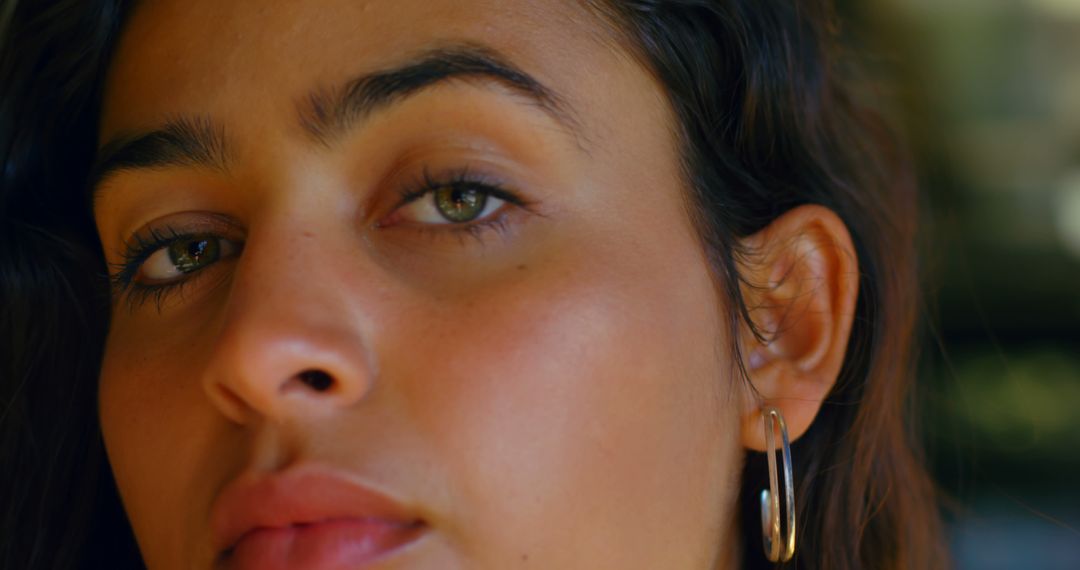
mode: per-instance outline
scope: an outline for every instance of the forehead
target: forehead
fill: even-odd
[[[180,114],[201,114],[227,118],[249,118],[264,125],[295,111],[297,101],[315,89],[338,85],[347,78],[392,64],[401,58],[444,43],[465,41],[492,48],[567,100],[597,129],[605,123],[596,112],[612,106],[625,107],[620,92],[651,87],[645,73],[614,44],[601,20],[581,2],[570,0],[304,0],[150,0],[140,3],[127,24],[111,67],[103,106],[102,139],[117,131],[145,128]],[[619,81],[639,83],[612,90]]]

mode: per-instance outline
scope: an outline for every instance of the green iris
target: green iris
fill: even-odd
[[[463,223],[471,221],[478,217],[483,212],[487,198],[487,194],[479,190],[452,186],[444,186],[434,192],[436,206],[440,214],[450,221],[456,223]]]
[[[218,260],[220,256],[220,244],[217,239],[205,237],[191,237],[193,238],[179,240],[168,246],[168,253],[171,263],[182,273],[189,273],[202,268]]]

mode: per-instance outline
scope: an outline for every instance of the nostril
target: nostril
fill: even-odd
[[[320,392],[325,391],[331,387],[333,383],[332,377],[324,371],[318,370],[307,370],[299,374],[299,378],[303,383]]]

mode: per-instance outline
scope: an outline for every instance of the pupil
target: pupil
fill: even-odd
[[[469,188],[446,187],[436,192],[436,204],[440,213],[449,221],[457,223],[463,223],[473,220],[483,211],[487,196],[485,193]]]
[[[183,273],[189,273],[216,261],[219,255],[218,244],[214,238],[195,238],[195,239],[179,241],[173,244],[169,249],[169,257],[176,269]]]
[[[201,241],[193,242],[190,244],[187,252],[189,256],[194,258],[197,260],[204,254],[208,246],[207,240],[199,240]]]

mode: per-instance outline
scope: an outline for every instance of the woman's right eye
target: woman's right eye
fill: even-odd
[[[206,235],[181,236],[160,247],[148,255],[139,267],[134,279],[137,284],[150,286],[165,285],[181,280],[186,275],[203,269],[222,259],[228,259],[238,254],[240,247],[238,243],[218,236]]]

